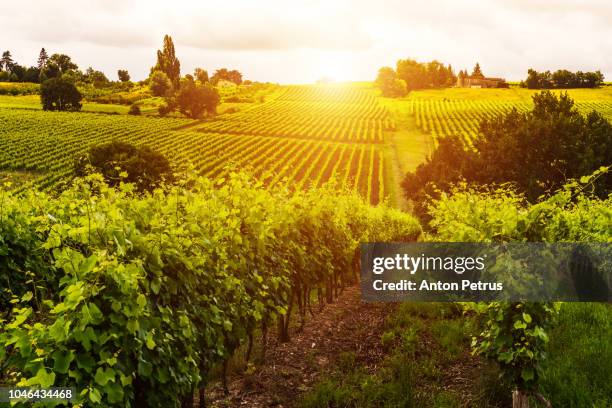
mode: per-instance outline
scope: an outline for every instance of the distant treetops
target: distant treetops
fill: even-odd
[[[382,67],[379,71],[376,83],[382,92],[383,96],[394,97],[404,96],[408,92],[412,90],[449,87],[455,84],[457,78],[451,66],[443,64],[435,60],[427,63],[420,63],[415,60],[409,59],[397,61],[395,70],[390,67]]]
[[[176,111],[178,111],[187,116],[196,119],[215,114],[217,106],[220,101],[220,96],[216,86],[222,86],[222,80],[233,85],[238,85],[242,83],[242,75],[239,71],[223,68],[216,71],[213,76],[209,78],[208,72],[201,68],[196,68],[193,75],[188,74],[181,78],[180,73],[180,63],[175,54],[175,48],[171,37],[167,34],[164,38],[163,49],[157,51],[157,64],[152,67],[149,79],[149,86],[153,95],[164,98],[165,104],[158,109],[161,116]]]
[[[401,97],[413,90],[443,88],[455,86],[464,87],[491,87],[498,88],[509,86],[503,78],[486,78],[482,72],[480,65],[477,62],[470,76],[467,70],[461,70],[457,76],[451,65],[445,65],[435,60],[427,63],[421,63],[411,59],[397,60],[396,69],[389,67],[383,67],[379,70],[376,82],[377,86],[381,89],[383,96],[392,97]]]
[[[572,72],[564,69],[558,70],[553,73],[549,71],[539,72],[529,68],[527,79],[521,82],[519,86],[531,89],[558,89],[581,88],[594,88],[602,86],[604,82],[604,76],[599,70],[594,72],[580,72],[582,71]]]

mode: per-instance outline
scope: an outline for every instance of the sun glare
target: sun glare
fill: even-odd
[[[349,59],[341,55],[332,55],[328,54],[320,59],[318,66],[319,79],[332,82],[343,82],[355,80],[355,72]]]

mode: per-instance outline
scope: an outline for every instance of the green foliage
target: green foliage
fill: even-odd
[[[40,91],[40,85],[33,83],[0,83],[0,95],[37,95]]]
[[[15,220],[7,227],[19,232],[17,244],[28,247],[22,252],[37,280],[51,271],[58,278],[47,281],[45,291],[11,297],[12,308],[0,323],[0,381],[21,385],[72,386],[84,392],[77,397],[77,403],[87,406],[133,406],[135,400],[150,406],[179,407],[182,398],[198,387],[212,366],[232,355],[259,323],[270,323],[287,312],[289,295],[302,286],[319,287],[334,277],[348,282],[354,275],[353,264],[359,241],[414,240],[420,232],[417,222],[408,215],[383,206],[371,207],[354,194],[339,194],[330,188],[291,195],[283,191],[269,191],[245,174],[231,174],[224,180],[196,179],[188,182],[190,189],[178,186],[137,195],[133,185],[121,184],[118,189],[109,188],[98,174],[78,182],[55,198],[31,191],[18,198],[4,192],[0,215]],[[0,251],[5,252],[18,245],[0,240]],[[30,260],[42,255],[42,265]]]
[[[603,168],[592,175],[567,184],[555,194],[532,205],[528,204],[522,196],[507,188],[479,190],[463,186],[454,188],[451,195],[443,194],[430,208],[431,224],[437,233],[434,240],[466,242],[506,242],[510,241],[531,242],[611,242],[609,223],[612,207],[610,199],[601,200],[594,196],[592,188],[597,178],[606,174],[608,168]],[[550,303],[508,303],[495,302],[487,304],[465,305],[479,317],[479,331],[472,341],[474,352],[490,358],[497,362],[508,380],[520,390],[537,391],[542,373],[542,365],[546,355],[550,329],[558,313],[559,305]]]
[[[141,110],[139,105],[135,103],[130,106],[128,113],[128,114],[133,115],[137,115],[135,116],[141,115]]]
[[[176,96],[176,103],[181,113],[193,119],[201,118],[204,114],[211,115],[216,113],[217,106],[220,101],[220,96],[217,90],[208,83],[198,84],[192,79],[186,79],[181,81],[181,86]]]
[[[78,66],[72,60],[70,56],[63,54],[56,54],[51,55],[46,61],[43,68],[41,68],[41,79],[59,78],[66,74],[74,73],[78,70]]]
[[[149,79],[150,83],[149,84],[151,91],[154,96],[158,96],[163,97],[168,96],[172,93],[173,89],[173,85],[168,76],[162,70],[153,71]]]
[[[125,69],[119,69],[117,72],[118,77],[119,81],[124,82],[129,82],[130,80],[130,76],[127,70]]]
[[[151,75],[156,71],[163,72],[167,77],[175,90],[179,87],[180,73],[180,63],[176,56],[174,44],[172,39],[169,35],[165,35],[163,42],[163,49],[157,51],[157,63],[151,70]]]
[[[481,332],[471,340],[474,352],[495,360],[499,365],[508,381],[515,385],[519,390],[536,390],[541,372],[541,362],[545,358],[548,339],[547,330],[552,324],[558,312],[559,304],[537,303],[511,303],[491,302],[491,303],[474,305],[472,309],[479,315],[481,328]]]
[[[484,78],[484,74],[483,74],[480,66],[479,63],[476,63],[472,72],[471,77],[482,78]]]
[[[42,83],[40,88],[41,100],[43,110],[60,111],[79,111],[82,106],[81,101],[82,95],[72,83],[61,78],[51,78]]]
[[[406,197],[415,201],[419,213],[424,213],[428,195],[438,196],[436,189],[448,191],[451,185],[463,179],[469,182],[480,184],[492,184],[511,183],[533,203],[540,195],[559,189],[568,179],[582,177],[612,162],[612,125],[600,114],[592,112],[584,117],[575,107],[573,100],[566,94],[556,95],[548,91],[533,95],[534,109],[523,114],[516,109],[492,119],[483,121],[481,125],[481,137],[473,141],[474,149],[464,149],[459,138],[455,137],[440,141],[438,148],[427,161],[405,177],[403,184]],[[605,174],[594,184],[598,193],[602,194],[612,188],[612,177]]]
[[[397,78],[395,71],[389,67],[383,67],[379,69],[378,74],[376,81],[377,86],[381,89],[382,95],[386,97],[401,97],[407,95],[407,89],[405,81]]]
[[[554,407],[612,407],[612,385],[610,381],[610,367],[612,367],[612,305],[603,303],[565,303],[561,307],[556,327],[550,331],[550,339],[548,351],[549,358],[543,362],[540,381],[542,393],[548,395]]]
[[[220,68],[222,69],[217,69],[210,79],[210,82],[215,85],[217,85],[219,81],[223,80],[231,82],[239,86],[242,82],[242,75],[239,71],[235,70],[229,70],[226,68]]]
[[[96,172],[102,174],[109,185],[115,186],[122,182],[133,183],[139,191],[152,190],[164,181],[171,182],[173,178],[172,170],[168,161],[163,155],[146,146],[137,147],[127,143],[114,141],[110,143],[92,147],[86,156],[77,159],[75,166],[76,175],[81,177],[91,172]]]
[[[602,86],[604,82],[604,76],[600,71],[590,72],[583,72],[579,71],[574,73],[567,70],[558,70],[551,74],[551,71],[539,72],[529,68],[527,80],[521,82],[521,86],[531,89],[547,89],[594,88]]]
[[[445,66],[441,63],[435,60],[428,63],[420,63],[411,59],[397,60],[396,68],[397,78],[402,80],[406,83],[408,90],[435,88],[442,88],[456,85],[456,77],[451,66]]]
[[[208,83],[209,81],[209,76],[207,71],[201,68],[195,68],[194,72],[194,76],[196,80],[200,82],[202,84]]]

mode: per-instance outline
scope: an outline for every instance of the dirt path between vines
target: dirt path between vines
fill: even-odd
[[[374,373],[385,355],[380,342],[386,316],[395,310],[396,305],[387,303],[362,303],[360,297],[360,290],[357,285],[346,289],[334,303],[326,305],[322,311],[316,312],[314,317],[310,316],[302,332],[292,332],[291,342],[279,344],[275,338],[270,337],[264,365],[258,365],[252,374],[240,373],[229,377],[228,386],[231,395],[225,397],[220,384],[215,384],[207,390],[208,407],[275,407],[279,408],[295,407],[299,401],[301,394],[309,390],[319,378],[334,369],[334,364],[339,355],[344,352],[354,353],[356,362]]]

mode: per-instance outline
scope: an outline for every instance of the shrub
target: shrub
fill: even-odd
[[[164,72],[160,71],[154,71],[151,76],[149,85],[152,93],[156,96],[162,97],[167,96],[172,93],[172,83],[168,77]]]
[[[92,171],[101,173],[111,186],[117,185],[121,182],[134,183],[139,191],[151,190],[160,185],[161,181],[169,181],[173,179],[171,167],[167,159],[159,153],[146,146],[137,147],[127,143],[115,141],[110,143],[92,147],[86,156],[78,159],[75,165],[75,172],[77,176],[82,176]]]
[[[41,96],[41,101],[43,110],[60,111],[79,111],[82,107],[81,103],[82,95],[72,83],[61,78],[52,78],[43,82],[40,88]]]
[[[136,104],[132,104],[129,109],[128,114],[133,115],[141,115],[141,111],[140,106]]]

